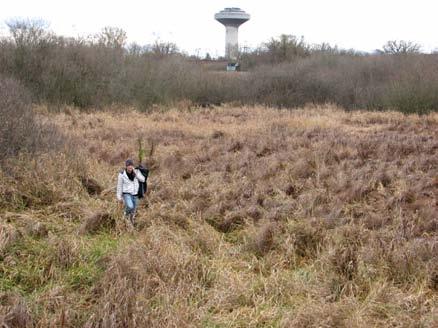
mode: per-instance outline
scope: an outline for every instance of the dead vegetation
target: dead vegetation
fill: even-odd
[[[79,233],[81,234],[94,233],[103,228],[115,228],[115,221],[114,217],[112,217],[111,213],[105,212],[97,212],[92,214],[85,218],[83,222],[79,228]]]
[[[347,112],[328,106],[289,111],[257,107],[224,107],[156,110],[144,115],[133,111],[117,112],[80,113],[74,109],[52,116],[49,120],[83,149],[71,157],[58,153],[18,163],[0,172],[0,288],[1,292],[0,323],[12,327],[82,326],[89,327],[184,326],[221,327],[366,327],[370,326],[433,327],[438,324],[438,231],[438,115],[406,116],[399,113]],[[140,204],[137,231],[130,231],[121,224],[121,210],[116,208],[114,190],[116,175],[127,157],[136,158],[138,141],[142,140],[149,155],[144,161],[152,168],[147,199]]]

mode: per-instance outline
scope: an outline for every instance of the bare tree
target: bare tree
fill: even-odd
[[[139,56],[143,54],[148,50],[143,46],[139,45],[139,44],[134,42],[134,43],[129,44],[129,45],[127,48],[129,54],[133,56]]]
[[[391,40],[386,43],[383,47],[383,49],[380,53],[389,54],[404,54],[415,53],[419,53],[421,49],[421,45],[411,41],[407,41],[401,40],[399,41],[395,40]]]
[[[96,35],[96,38],[98,43],[107,47],[113,48],[117,48],[119,49],[124,47],[126,43],[127,39],[127,35],[125,31],[122,29],[115,27],[111,27],[107,26],[102,29],[100,33]]]
[[[179,50],[176,44],[171,42],[168,42],[156,41],[152,47],[152,52],[159,57],[162,57],[178,53]]]
[[[340,51],[337,46],[332,46],[328,43],[322,42],[324,43],[316,44],[312,45],[310,50],[311,50],[312,53],[323,53],[338,54]]]
[[[264,45],[268,52],[271,56],[274,62],[281,62],[290,60],[297,57],[303,57],[309,54],[308,46],[305,42],[303,37],[299,38],[293,35],[282,34],[278,39],[273,38]]]
[[[38,45],[41,41],[47,39],[50,35],[47,30],[48,26],[48,23],[42,20],[13,20],[6,22],[6,26],[7,25],[12,38],[17,46],[34,46]]]

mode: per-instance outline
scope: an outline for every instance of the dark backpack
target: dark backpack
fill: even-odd
[[[139,180],[139,186],[138,195],[137,193],[138,198],[143,198],[147,191],[147,182],[149,171],[150,170],[145,167],[144,167],[141,165],[135,168],[138,169],[145,178],[145,180],[144,182],[140,182]]]

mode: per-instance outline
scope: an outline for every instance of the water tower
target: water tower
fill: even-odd
[[[228,61],[227,70],[234,70],[238,69],[238,29],[240,25],[241,25],[250,19],[250,15],[245,12],[239,8],[231,7],[233,8],[226,8],[218,13],[215,14],[215,19],[221,23],[226,27],[225,55],[225,56]]]

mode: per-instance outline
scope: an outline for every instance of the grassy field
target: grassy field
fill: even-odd
[[[59,114],[48,113],[43,107],[37,108],[40,119],[53,123],[65,134],[68,141],[65,151],[15,159],[0,176],[0,327],[389,327],[438,327],[438,114],[408,116],[394,112],[347,112],[328,105],[295,110],[281,110],[259,107],[236,107],[194,108],[181,104],[181,108],[153,110],[146,114],[127,109],[86,114],[70,108]],[[126,158],[136,158],[140,141],[145,149],[147,166],[151,169],[148,196],[140,205],[136,232],[125,226],[115,200],[116,177]]]

